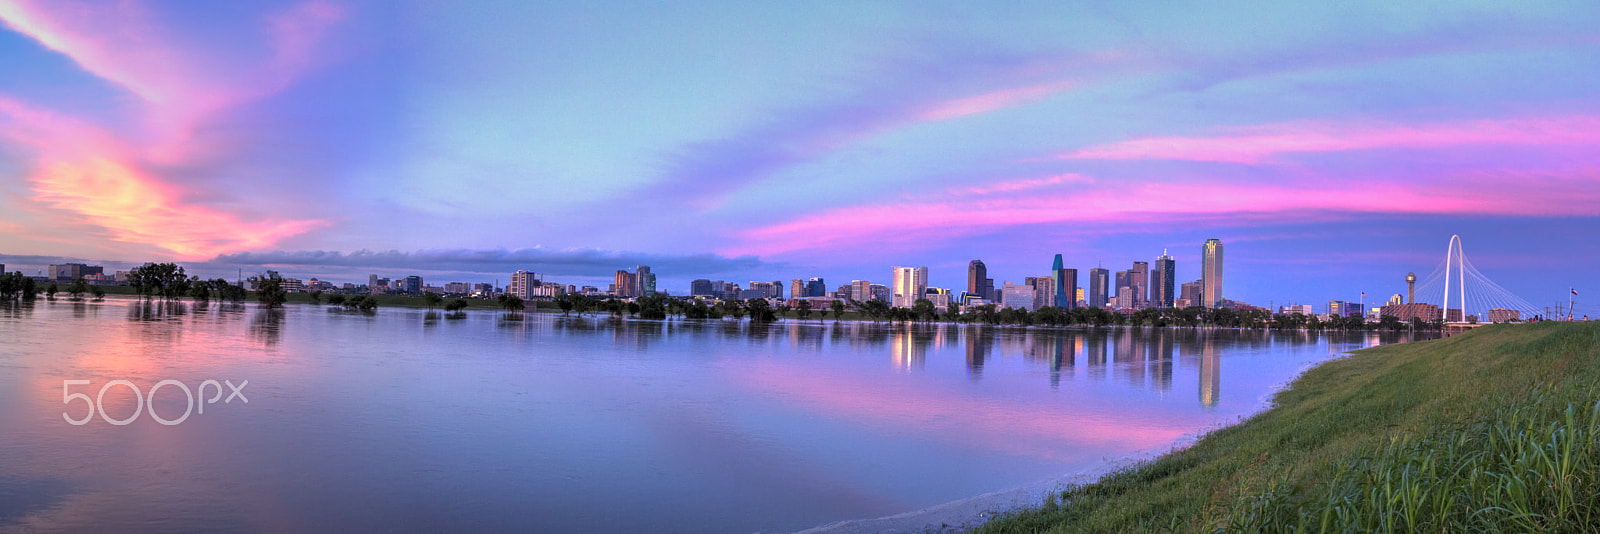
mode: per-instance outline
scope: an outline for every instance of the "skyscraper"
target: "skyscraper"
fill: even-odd
[[[1055,294],[1051,305],[1063,308],[1073,308],[1076,303],[1075,295],[1077,287],[1076,269],[1065,269],[1063,265],[1063,258],[1061,254],[1056,254],[1052,269],[1052,276]]]
[[[1155,260],[1155,266],[1152,272],[1151,291],[1151,302],[1153,306],[1160,308],[1170,308],[1174,306],[1175,294],[1175,262],[1164,249],[1163,255]]]
[[[1106,269],[1098,267],[1090,270],[1089,291],[1088,290],[1087,306],[1094,307],[1105,307],[1108,301],[1109,271]]]
[[[994,299],[993,280],[987,277],[987,272],[985,264],[980,260],[972,260],[969,264],[968,288],[967,293],[992,301]]]
[[[1219,239],[1212,238],[1206,241],[1203,246],[1202,253],[1202,277],[1201,298],[1202,306],[1209,308],[1216,308],[1223,300],[1223,245]]]
[[[806,284],[806,296],[817,297],[825,297],[827,292],[825,281],[822,277],[813,277],[808,280]]]
[[[637,286],[635,296],[646,296],[654,294],[656,290],[656,276],[651,270],[649,266],[639,265],[636,269]]]
[[[851,299],[860,302],[866,302],[872,300],[871,282],[863,280],[854,280],[851,284]]]
[[[1148,303],[1149,271],[1149,263],[1137,261],[1132,263],[1132,267],[1129,272],[1129,286],[1133,292],[1133,301],[1130,307],[1139,308],[1145,307]]]
[[[807,289],[804,281],[800,279],[792,279],[790,287],[790,298],[802,298],[808,296]]]
[[[533,297],[532,288],[539,284],[539,278],[537,274],[524,270],[519,270],[511,274],[510,280],[506,288],[506,293],[516,296],[525,300],[531,300]]]
[[[891,306],[895,307],[912,308],[916,300],[921,299],[927,288],[928,267],[924,266],[920,267],[902,267],[897,266],[892,267]]]

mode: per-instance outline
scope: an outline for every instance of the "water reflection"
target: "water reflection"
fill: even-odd
[[[281,341],[285,310],[281,309],[258,309],[252,317],[249,330],[251,338],[268,347],[275,346]]]

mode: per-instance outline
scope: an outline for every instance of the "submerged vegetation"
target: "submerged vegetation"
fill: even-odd
[[[1215,430],[1188,448],[1050,495],[1041,507],[1008,515],[978,528],[976,532],[1233,531],[1359,532],[1600,531],[1600,368],[1600,323],[1546,323],[1488,326],[1448,339],[1369,348],[1310,370],[1275,398],[1276,406],[1236,426]]]

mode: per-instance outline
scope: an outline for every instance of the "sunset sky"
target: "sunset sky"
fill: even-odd
[[[1401,291],[1407,270],[1425,276],[1441,263],[1451,234],[1459,234],[1474,265],[1503,286],[1540,306],[1600,288],[1600,2],[799,2],[101,2],[0,0],[0,263],[30,272],[68,257],[119,268],[146,261],[178,261],[205,275],[275,268],[288,276],[364,283],[368,272],[390,277],[421,274],[431,283],[504,280],[518,268],[577,284],[601,283],[616,269],[652,264],[663,289],[682,295],[690,279],[773,280],[826,276],[831,288],[857,278],[887,283],[892,265],[928,265],[933,285],[964,289],[966,262],[983,258],[997,284],[1045,274],[1057,252],[1082,274],[1098,264],[1117,271],[1171,249],[1181,281],[1197,279],[1201,242],[1222,238],[1227,256],[1225,296],[1257,304],[1384,298]]]

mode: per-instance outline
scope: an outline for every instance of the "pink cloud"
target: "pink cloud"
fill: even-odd
[[[267,220],[252,223],[187,199],[192,194],[151,170],[152,164],[179,165],[190,163],[211,147],[195,139],[195,131],[226,109],[278,93],[319,62],[316,45],[343,16],[342,8],[320,1],[304,3],[267,18],[261,26],[271,54],[265,58],[242,57],[227,47],[181,46],[142,4],[89,5],[73,2],[35,2],[22,0],[0,3],[0,21],[70,59],[86,72],[124,89],[137,98],[133,109],[143,120],[143,128],[122,132],[41,110],[21,102],[0,97],[0,119],[10,122],[2,135],[15,145],[33,148],[34,167],[29,178],[38,204],[76,214],[78,220],[103,227],[113,240],[152,245],[187,259],[265,246],[320,225],[324,222]]]
[[[233,215],[185,201],[185,192],[139,169],[136,158],[117,138],[92,126],[27,107],[15,101],[0,96],[0,125],[6,126],[0,138],[17,146],[30,146],[36,150],[35,170],[29,177],[35,193],[34,200],[46,206],[76,214],[75,218],[107,229],[111,240],[155,245],[184,259],[199,259],[230,251],[268,246],[281,239],[323,225],[324,221],[306,220],[245,222]]]
[[[914,115],[918,122],[947,120],[1032,103],[1077,86],[1074,80],[1067,80],[1022,87],[1005,89],[978,95],[939,102],[935,103],[920,110]]]
[[[1500,120],[1481,120],[1415,125],[1380,122],[1303,122],[1250,127],[1235,130],[1233,134],[1211,137],[1155,137],[1094,146],[1063,155],[1062,159],[1109,159],[1114,160],[1157,159],[1258,164],[1285,153],[1324,152],[1381,149],[1427,149],[1470,146],[1502,145],[1523,146],[1600,146],[1600,117],[1570,116]]]
[[[742,233],[743,242],[723,252],[766,255],[836,245],[920,240],[925,235],[965,235],[1019,225],[1172,221],[1205,218],[1238,219],[1256,217],[1309,221],[1327,213],[1385,213],[1549,216],[1556,215],[1600,216],[1600,187],[1572,187],[1574,181],[1593,184],[1600,175],[1592,172],[1578,177],[1544,176],[1508,181],[1489,176],[1461,176],[1418,183],[1400,178],[1366,177],[1344,181],[1333,179],[1268,184],[1219,182],[1178,184],[1148,183],[1098,183],[1094,188],[1052,193],[1019,190],[1015,195],[983,195],[989,191],[968,191],[972,196],[837,208]],[[1553,199],[1550,191],[1565,191]]]

